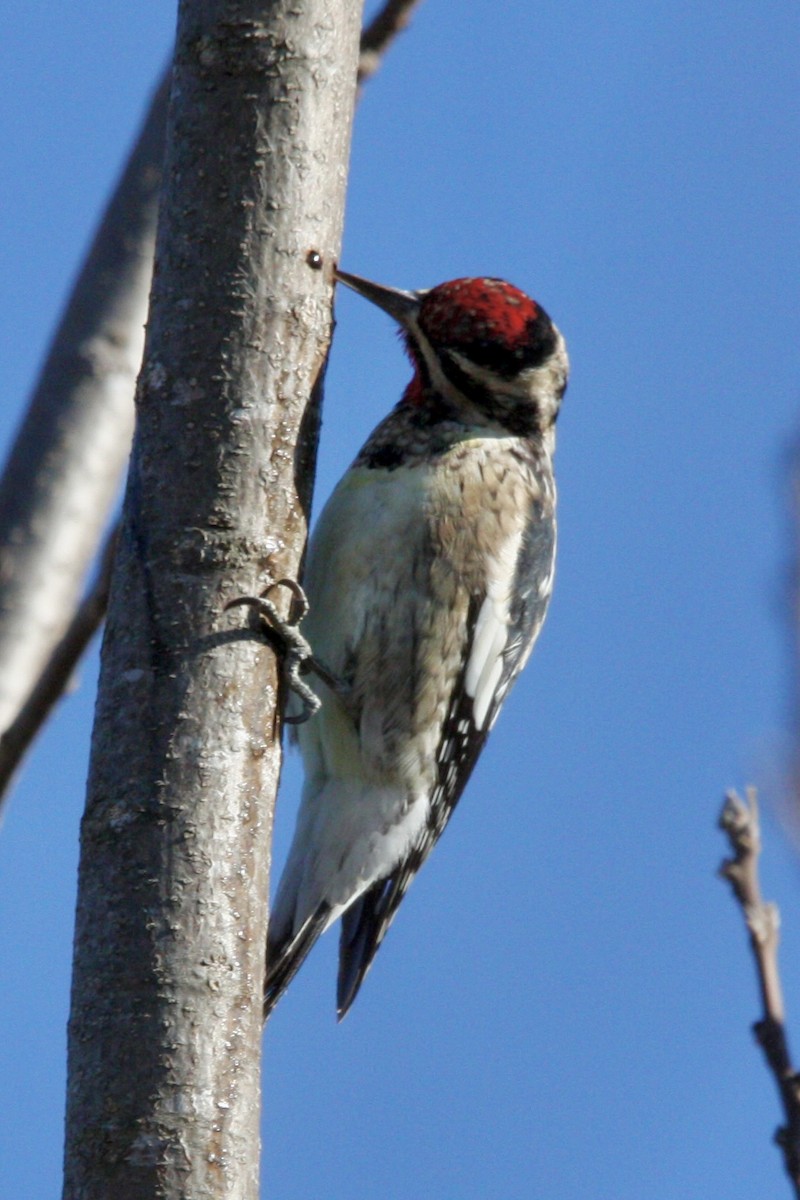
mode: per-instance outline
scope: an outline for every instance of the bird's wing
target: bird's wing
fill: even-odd
[[[472,717],[473,701],[463,689],[463,674],[443,728],[437,755],[437,779],[431,794],[428,820],[403,860],[393,872],[370,887],[342,914],[337,995],[337,1012],[341,1020],[352,1004],[409,885],[441,834],[464,788],[488,734],[488,728],[478,729]]]
[[[408,887],[442,833],[464,789],[503,702],[528,657],[543,621],[552,589],[555,546],[555,521],[538,511],[521,543],[510,604],[498,603],[491,593],[473,597],[469,603],[464,659],[443,725],[436,753],[436,777],[431,793],[427,822],[401,863],[389,875],[373,884],[342,915],[337,996],[337,1012],[341,1020],[353,1002]]]

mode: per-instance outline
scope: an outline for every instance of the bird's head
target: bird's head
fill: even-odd
[[[483,277],[455,279],[427,290],[407,291],[387,287],[339,270],[336,278],[387,312],[399,323],[416,373],[404,396],[407,403],[425,404],[432,396],[445,398],[466,421],[498,426],[509,432],[525,436],[548,431],[555,422],[567,383],[568,360],[564,339],[543,308],[518,288],[501,279]]]

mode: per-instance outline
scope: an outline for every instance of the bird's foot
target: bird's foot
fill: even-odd
[[[317,694],[301,676],[312,671],[336,693],[344,688],[331,672],[314,656],[310,644],[300,631],[299,626],[309,609],[309,604],[301,585],[292,579],[284,578],[268,586],[262,595],[237,597],[226,604],[224,611],[240,606],[247,606],[260,617],[262,629],[268,642],[282,658],[284,679],[290,691],[297,696],[302,706],[300,714],[284,717],[286,724],[302,724],[319,710],[322,702]],[[282,619],[276,607],[268,598],[268,593],[278,586],[285,586],[293,593],[288,616]]]

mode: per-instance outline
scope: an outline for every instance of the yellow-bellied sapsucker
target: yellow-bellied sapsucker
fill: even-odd
[[[400,402],[373,432],[325,506],[310,544],[304,582],[311,609],[303,627],[314,654],[339,685],[320,685],[321,708],[297,732],[306,778],[295,834],[269,924],[265,1010],[268,1014],[319,935],[338,918],[342,920],[337,1005],[339,1018],[348,1010],[411,881],[448,822],[509,689],[530,654],[551,597],[556,544],[555,489],[552,465],[556,418],[567,381],[568,361],[563,337],[543,309],[523,292],[498,278],[464,278],[417,292],[394,290],[340,271],[337,278],[389,313],[401,327],[415,373]]]

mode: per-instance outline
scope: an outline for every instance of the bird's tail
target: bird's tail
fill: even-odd
[[[409,884],[411,877],[402,868],[388,877],[378,881],[365,891],[342,915],[337,992],[337,1016],[340,1021],[352,1005]]]
[[[273,1009],[299,969],[305,958],[328,923],[330,908],[328,904],[322,903],[304,923],[297,933],[284,937],[280,942],[272,943],[268,932],[267,947],[267,962],[265,983],[263,1016],[265,1021],[269,1018]]]

